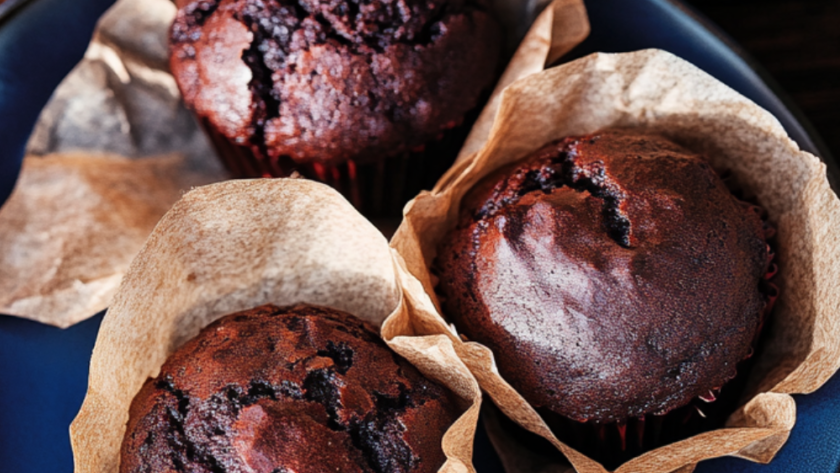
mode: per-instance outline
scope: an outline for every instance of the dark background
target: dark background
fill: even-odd
[[[812,124],[835,158],[840,157],[840,0],[686,0],[688,4],[711,20],[730,36],[764,68]]]
[[[0,410],[0,472],[69,472],[72,464],[67,428],[84,396],[90,352],[102,315],[62,331],[17,318],[0,316],[0,404],[9,407]],[[781,1],[777,0],[685,0],[700,13],[708,17],[759,63],[778,84],[776,91],[788,95],[794,105],[799,107],[836,159],[840,153],[840,0]],[[6,112],[0,115],[0,189],[11,188],[23,148],[21,137],[26,136],[54,86],[81,57],[96,18],[114,0],[38,0],[0,26],[0,99]],[[800,416],[788,442],[771,465],[763,466],[732,458],[702,462],[697,473],[781,473],[837,472],[840,464],[840,376],[835,376],[822,388],[809,396],[795,396]],[[667,17],[648,17],[652,4],[662,4],[665,0],[586,0],[593,11],[612,12],[613,22],[605,25],[624,35],[627,23],[639,22],[619,45],[612,39],[612,51],[670,44],[679,49],[706,52],[702,44],[673,42],[674,32],[657,23]],[[475,461],[481,472],[500,472],[480,428],[485,464]],[[719,61],[705,61],[704,66],[715,66]]]

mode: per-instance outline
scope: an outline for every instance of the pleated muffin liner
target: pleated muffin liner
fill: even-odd
[[[27,251],[0,254],[0,267],[0,306],[5,313],[65,328],[84,320],[108,307],[127,268],[162,215],[191,187],[230,178],[212,151],[217,147],[223,156],[245,154],[235,165],[246,165],[252,152],[218,140],[214,146],[205,139],[206,134],[184,107],[174,79],[166,67],[169,29],[177,9],[170,0],[120,0],[102,19],[85,58],[63,82],[42,115],[30,145],[37,154],[73,150],[73,154],[44,157],[28,156],[14,194],[0,213],[0,247],[18,245]],[[394,214],[413,193],[403,179],[384,179],[385,173],[431,182],[423,173],[439,176],[444,170],[429,167],[418,172],[406,157],[396,157],[379,168],[374,166],[363,172],[349,168],[319,171],[352,201],[369,200],[377,213]],[[547,10],[552,17],[540,16],[519,51],[513,56],[511,65],[525,63],[533,71],[541,70],[545,59],[533,61],[534,32],[540,32],[539,44],[555,44],[555,51],[565,52],[588,35],[588,25],[582,0],[555,0]],[[505,39],[515,41],[529,29],[535,14],[546,1],[493,0],[508,31],[515,32]],[[386,231],[395,229],[400,219],[376,222]],[[174,151],[186,151],[186,157],[150,158]],[[343,177],[363,174],[351,187]],[[264,175],[256,170],[241,169],[238,174]],[[69,213],[65,201],[72,194],[75,204]],[[131,162],[112,153],[142,158]],[[113,164],[100,159],[99,153],[108,153]],[[80,149],[91,157],[78,155]],[[317,177],[317,168],[308,173]]]
[[[288,157],[272,155],[271,151],[260,145],[234,143],[212,125],[206,118],[198,117],[199,121],[226,167],[235,178],[288,177],[295,174],[330,185],[341,193],[366,217],[374,219],[399,219],[404,204],[424,189],[431,189],[475,137],[476,130],[482,130],[492,118],[481,112],[493,108],[484,105],[499,98],[488,93],[483,95],[475,109],[466,113],[460,122],[447,124],[436,137],[416,149],[391,156],[379,156],[347,161],[337,165],[329,165],[318,163],[297,163]],[[508,41],[506,57],[510,57],[506,73],[500,79],[500,84],[510,79],[511,68],[519,75],[524,68],[531,72],[539,71],[549,62],[554,61],[585,39],[589,31],[589,24],[582,0],[555,0],[546,6],[547,1],[523,2],[516,0],[493,0],[490,5],[507,34]],[[543,45],[534,46],[535,41],[551,45],[551,54],[546,58]],[[521,44],[516,43],[527,32],[526,40]]]
[[[699,69],[669,53],[654,49],[622,54],[596,54],[510,82],[499,95],[491,126],[463,152],[458,161],[431,192],[420,193],[404,210],[404,220],[391,241],[408,270],[423,287],[424,293],[414,292],[408,298],[411,318],[400,325],[404,333],[385,325],[382,333],[444,334],[500,410],[520,426],[549,441],[578,472],[607,472],[602,464],[559,440],[536,410],[500,376],[491,351],[481,343],[465,342],[441,314],[430,269],[441,241],[456,224],[462,197],[480,180],[498,168],[525,157],[550,141],[609,128],[632,128],[659,134],[707,158],[714,169],[728,169],[743,187],[753,193],[777,229],[778,275],[773,280],[781,290],[746,379],[746,386],[733,411],[725,412],[725,425],[639,454],[613,470],[655,472],[689,471],[701,460],[732,455],[758,462],[769,462],[786,441],[797,417],[792,393],[812,393],[840,367],[840,325],[835,316],[840,299],[840,201],[830,188],[825,175],[825,167],[815,156],[800,150],[773,116]],[[645,420],[641,444],[650,441],[646,431],[655,423]],[[508,473],[532,471],[510,467]],[[627,425],[623,428],[638,431],[638,425]]]
[[[270,303],[283,307],[300,303],[327,306],[348,312],[379,326],[386,317],[403,317],[407,309],[403,292],[411,277],[396,264],[394,254],[383,235],[334,190],[322,184],[302,179],[262,179],[231,181],[200,187],[188,193],[164,216],[130,266],[113,303],[104,318],[93,350],[87,396],[70,430],[76,473],[113,473],[119,470],[120,448],[125,433],[130,403],[147,379],[156,376],[167,357],[211,323],[224,315]],[[472,445],[482,397],[476,381],[456,354],[449,338],[439,336],[399,337],[387,340],[388,345],[426,376],[451,390],[463,412],[440,439],[446,459],[439,472],[472,472]]]
[[[297,163],[287,157],[277,157],[269,155],[259,146],[234,144],[218,131],[205,119],[198,120],[223,163],[234,178],[263,178],[299,176],[326,184],[338,191],[364,215],[372,219],[399,219],[403,205],[423,189],[430,189],[454,162],[462,145],[478,114],[478,109],[467,114],[463,123],[443,131],[436,139],[417,149],[386,158],[362,161],[349,160],[337,165],[327,165],[319,163]]]

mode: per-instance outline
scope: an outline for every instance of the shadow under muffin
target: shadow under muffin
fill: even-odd
[[[234,177],[284,177],[295,173],[333,185],[368,216],[397,215],[403,203],[424,187],[429,187],[450,166],[500,71],[502,32],[484,0],[378,1],[367,4],[350,1],[329,2],[320,0],[216,0],[181,2],[171,33],[171,68],[188,106],[194,110]]]

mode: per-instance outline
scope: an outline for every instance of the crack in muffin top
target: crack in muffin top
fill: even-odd
[[[304,305],[286,309],[264,306],[224,317],[203,330],[168,359],[157,378],[146,383],[132,402],[126,434],[122,445],[120,472],[192,471],[225,473],[291,471],[302,473],[328,471],[359,472],[436,472],[446,459],[440,445],[443,434],[460,413],[450,391],[423,377],[414,367],[388,349],[370,325],[344,312]]]
[[[769,264],[763,222],[750,205],[736,199],[703,158],[660,136],[625,130],[607,130],[592,135],[562,139],[486,177],[463,198],[458,225],[442,241],[435,264],[443,310],[464,335],[493,349],[501,375],[535,407],[578,421],[619,422],[648,414],[663,414],[721,386],[735,375],[737,364],[749,355],[769,298],[761,289]]]
[[[171,67],[187,104],[232,142],[258,148],[262,155],[275,160],[290,158],[298,162],[338,164],[348,159],[364,161],[392,156],[420,146],[459,123],[494,80],[501,42],[500,30],[482,0],[217,0],[182,2],[171,32]]]

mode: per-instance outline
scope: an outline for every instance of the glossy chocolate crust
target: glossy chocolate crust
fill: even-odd
[[[486,0],[179,0],[179,10],[171,31],[171,68],[188,106],[234,144],[257,147],[263,156],[302,163],[339,164],[349,159],[363,162],[391,156],[421,146],[461,122],[495,80],[501,45],[501,29],[487,11]]]
[[[227,316],[213,323],[169,357],[157,378],[148,380],[132,402],[126,434],[122,445],[120,471],[137,473],[172,472],[295,472],[299,473],[342,472],[436,472],[445,460],[440,439],[460,413],[449,391],[423,377],[416,369],[386,346],[372,326],[344,312],[303,305],[285,309],[267,305]]]
[[[619,422],[649,414],[663,414],[719,387],[736,374],[736,364],[749,356],[768,299],[759,288],[769,262],[762,220],[752,208],[734,197],[704,159],[659,136],[625,131],[606,131],[551,143],[524,160],[497,171],[477,185],[464,200],[458,226],[443,240],[436,263],[444,312],[468,338],[484,344],[493,350],[501,375],[535,407],[578,421]]]

